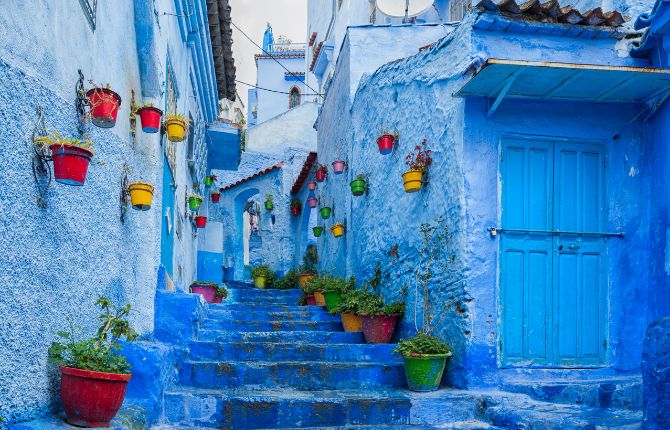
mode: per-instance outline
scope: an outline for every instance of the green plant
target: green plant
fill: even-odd
[[[327,293],[334,293],[345,294],[350,291],[355,290],[355,278],[351,277],[348,281],[342,278],[334,277],[330,277],[329,282],[326,282],[322,292]]]
[[[302,204],[300,200],[296,199],[292,199],[290,202],[290,208],[300,210],[302,206]]]
[[[360,295],[358,298],[358,305],[357,314],[376,315],[380,314],[381,310],[383,306],[383,298],[377,294],[369,291],[361,291]]]
[[[187,199],[191,199],[192,198],[197,199],[201,201],[205,200],[204,199],[202,196],[196,193],[190,193],[187,195]]]
[[[294,269],[290,269],[285,275],[278,279],[274,281],[270,288],[275,289],[281,290],[290,289],[296,288],[298,281],[298,272]]]
[[[65,138],[55,131],[51,131],[47,136],[44,136],[35,138],[34,142],[46,149],[52,145],[59,145],[63,146],[67,145],[82,148],[93,152],[92,147],[94,143],[91,139]]]
[[[270,269],[268,265],[262,264],[263,265],[258,265],[252,268],[252,278],[262,277],[266,277],[266,281],[270,281],[274,280],[275,272]]]
[[[401,355],[410,357],[414,356],[430,354],[443,354],[451,357],[451,350],[448,344],[441,340],[433,336],[424,333],[420,333],[415,336],[407,340],[401,340],[393,352]]]
[[[365,175],[366,174],[357,174],[355,180],[359,180],[364,181],[366,180]]]
[[[266,197],[266,203],[273,203],[273,195],[271,194],[267,194]]]
[[[101,308],[102,313],[98,318],[101,324],[97,331],[96,336],[86,340],[76,341],[72,328],[70,332],[58,331],[58,336],[64,339],[65,343],[53,342],[48,351],[49,359],[57,365],[100,372],[122,374],[130,373],[131,368],[125,357],[116,353],[121,348],[117,343],[123,336],[130,342],[139,336],[131,327],[127,319],[131,311],[131,305],[127,304],[121,307],[116,307],[109,298],[101,297],[94,303]]]
[[[405,163],[410,170],[420,171],[424,172],[428,170],[429,167],[432,163],[431,150],[427,149],[426,139],[423,139],[421,144],[415,146],[414,150],[405,157]]]
[[[403,315],[405,311],[405,303],[398,301],[399,302],[394,302],[383,306],[381,309],[379,314],[387,316],[398,315]]]
[[[307,295],[311,295],[315,292],[323,292],[331,283],[333,279],[330,275],[326,275],[322,276],[316,276],[307,280],[306,285],[303,290]]]
[[[347,291],[342,295],[342,300],[339,305],[332,309],[331,314],[336,315],[342,313],[351,313],[355,314],[358,313],[361,302],[364,296],[368,292],[361,290],[357,290],[353,290]]]
[[[321,171],[325,173],[329,172],[328,171],[328,167],[327,166],[323,164],[317,163],[317,165],[315,171]]]
[[[187,117],[181,114],[175,113],[167,113],[165,117],[166,122],[172,120],[176,120],[184,122],[186,125],[187,129],[190,123],[190,119]]]

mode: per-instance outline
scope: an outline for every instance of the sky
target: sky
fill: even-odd
[[[232,21],[253,39],[257,44],[262,46],[263,34],[266,27],[266,21],[271,23],[275,39],[283,34],[295,42],[306,42],[307,0],[230,0]],[[254,55],[261,52],[246,37],[233,27],[233,52],[236,68],[237,79],[252,84],[256,84],[256,70]],[[237,83],[237,91],[246,107],[248,86]]]

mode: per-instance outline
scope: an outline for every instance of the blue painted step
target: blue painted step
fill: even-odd
[[[392,388],[406,386],[403,366],[395,363],[324,362],[237,362],[203,361],[185,361],[180,367],[180,384],[202,388],[232,388],[248,385],[267,388],[286,387],[305,390],[325,390],[371,388]]]
[[[215,311],[239,311],[262,312],[283,312],[306,311],[313,313],[325,313],[325,307],[317,306],[302,306],[294,304],[275,304],[253,303],[227,303],[225,302],[221,304],[209,304],[209,308],[210,312]]]
[[[249,281],[243,281],[227,280],[222,283],[229,289],[251,289],[256,288],[253,282]]]
[[[201,327],[206,330],[221,330],[226,331],[249,332],[280,331],[343,331],[343,327],[341,322],[325,321],[232,321],[206,320]]]
[[[331,315],[320,309],[309,310],[304,308],[299,310],[291,311],[259,311],[245,306],[244,309],[236,310],[214,310],[209,312],[207,317],[208,319],[226,321],[292,321],[296,320],[313,321],[325,321],[340,322],[341,318],[337,315]]]
[[[364,343],[363,333],[334,332],[322,331],[300,331],[278,332],[237,332],[214,330],[201,330],[198,335],[198,340],[205,341],[211,341],[228,343],[241,342],[271,342],[305,344],[351,344]]]
[[[284,343],[229,343],[207,342],[193,342],[190,349],[191,359],[202,360],[239,361],[243,360],[258,361],[314,361],[377,362],[402,363],[401,358],[392,352],[396,345],[372,344],[306,344]]]
[[[174,424],[186,423],[198,426],[233,429],[290,428],[312,428],[324,426],[346,426],[354,424],[382,425],[409,424],[411,401],[402,390],[371,391],[367,390],[310,391],[278,390],[237,390],[223,391],[198,389],[169,392],[165,394],[166,414],[167,421]]]
[[[297,305],[301,295],[301,290],[270,290],[248,289],[230,289],[228,298],[226,299],[226,303],[269,303],[276,304]]]

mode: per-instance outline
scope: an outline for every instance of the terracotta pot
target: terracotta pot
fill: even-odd
[[[322,293],[317,291],[318,292],[314,292],[314,296],[316,303],[317,306],[326,306],[325,296]]]
[[[399,315],[383,316],[385,315],[360,315],[364,336],[367,343],[384,343],[382,344],[390,343],[394,333]]]
[[[417,192],[421,189],[422,185],[423,171],[419,170],[410,170],[402,175],[403,180],[404,188],[407,193],[412,193]]]
[[[312,278],[316,276],[312,274],[299,274],[298,276],[299,284],[301,288],[305,288],[307,284],[307,281]]]
[[[221,194],[219,193],[212,193],[211,195],[211,199],[213,203],[218,203],[220,202]]]
[[[311,306],[315,306],[316,305],[316,301],[314,295],[308,295],[310,296],[306,296],[306,301],[307,305]]]
[[[310,208],[316,208],[318,203],[318,202],[317,198],[309,198],[307,201]]]
[[[216,289],[214,286],[206,284],[199,284],[193,283],[190,288],[192,294],[199,294],[203,296],[203,297],[207,303],[212,303],[217,304],[222,302],[222,297],[216,297]]]
[[[362,323],[360,317],[352,313],[341,313],[340,315],[345,332],[362,332]]]

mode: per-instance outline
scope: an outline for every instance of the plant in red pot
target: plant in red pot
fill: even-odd
[[[202,215],[198,215],[196,216],[195,217],[195,223],[197,228],[205,228],[206,226],[207,221],[207,217]]]
[[[292,199],[290,203],[290,205],[291,215],[295,217],[300,215],[302,207],[300,200],[296,199]]]
[[[404,302],[396,302],[386,305],[383,304],[383,299],[379,296],[373,293],[368,292],[369,295],[362,298],[358,310],[358,314],[361,319],[363,333],[367,343],[372,343],[376,344],[381,343],[390,343],[396,328],[398,320],[404,313]]]
[[[115,125],[121,102],[121,97],[115,92],[110,89],[110,85],[106,84],[104,87],[100,87],[89,81],[95,87],[87,91],[86,95],[90,109],[91,121],[97,126],[103,128],[111,128]]]
[[[159,109],[155,107],[151,104],[146,104],[137,110],[137,114],[141,117],[140,118],[142,129],[145,133],[156,133],[160,131],[161,125],[161,119],[163,112]]]
[[[54,176],[56,182],[68,185],[79,186],[84,185],[89,165],[94,154],[91,148],[93,144],[92,140],[70,139],[61,137],[58,133],[53,132],[49,135],[35,139],[35,142],[46,147],[50,150],[53,162]]]
[[[392,133],[387,131],[383,131],[377,139],[378,148],[381,155],[385,155],[390,154],[393,150],[395,141],[397,140],[397,133]]]
[[[211,194],[211,199],[213,203],[219,203],[220,201],[221,193],[217,191],[213,191]]]
[[[190,286],[190,292],[193,294],[198,294],[202,295],[206,302],[216,304],[218,304],[228,297],[228,292],[226,288],[217,284],[212,282],[200,281],[194,281]]]
[[[315,173],[315,178],[317,182],[321,182],[325,181],[328,172],[327,167],[326,165],[321,164],[317,164],[317,167]]]
[[[61,377],[60,397],[68,422],[73,425],[83,427],[108,427],[111,421],[117,413],[123,402],[127,385],[131,377],[131,367],[124,356],[117,353],[120,348],[118,341],[122,338],[131,341],[137,338],[137,333],[131,328],[127,318],[131,310],[131,306],[115,307],[110,299],[101,296],[96,302],[102,312],[98,319],[101,323],[96,336],[87,340],[77,340],[72,332],[58,332],[58,336],[62,338],[62,342],[53,342],[49,350],[49,360],[59,365]]]

